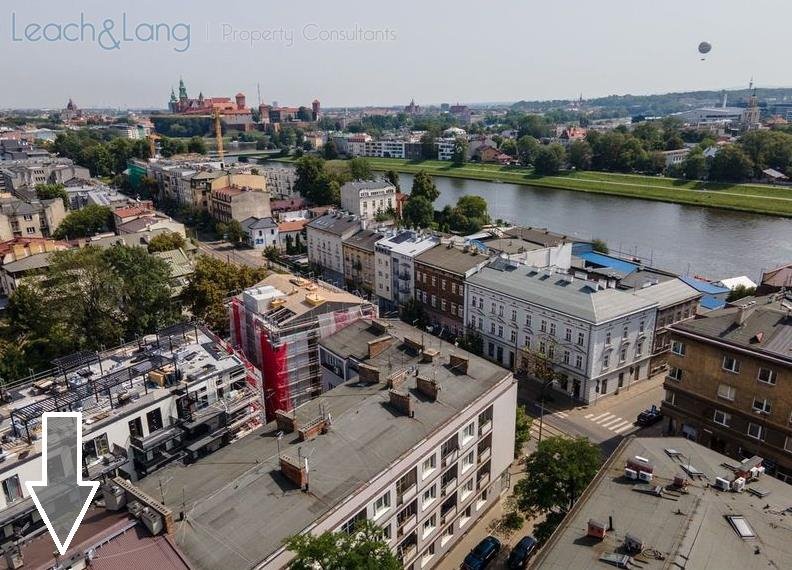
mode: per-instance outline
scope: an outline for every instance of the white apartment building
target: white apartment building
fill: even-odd
[[[365,142],[364,151],[364,156],[370,157],[389,158],[406,158],[406,146],[409,142],[402,139],[387,139],[382,139],[372,140]]]
[[[357,216],[336,212],[324,215],[311,221],[305,225],[306,230],[308,259],[311,264],[320,268],[326,280],[335,283],[343,284],[344,274],[343,241],[353,235],[361,229],[361,221]]]
[[[438,154],[438,160],[452,161],[456,145],[456,138],[436,138],[436,143]]]
[[[292,168],[287,168],[271,167],[269,168],[257,168],[258,173],[265,178],[266,182],[265,188],[269,192],[273,199],[284,199],[294,196],[294,187],[296,183],[296,170]]]
[[[248,377],[243,361],[209,331],[189,324],[173,326],[124,346],[99,353],[85,352],[55,360],[54,374],[20,381],[10,388],[21,397],[3,406],[1,431],[3,440],[0,482],[3,492],[0,496],[0,543],[14,537],[14,528],[31,522],[31,530],[43,525],[24,482],[41,479],[41,416],[47,411],[81,411],[83,415],[83,478],[97,480],[119,475],[134,481],[145,476],[174,460],[195,461],[227,443],[243,429],[259,423],[263,413],[260,392]]]
[[[174,522],[174,539],[190,562],[200,562],[199,567],[234,570],[286,568],[293,555],[284,545],[285,538],[303,532],[319,535],[327,531],[351,531],[366,518],[383,528],[386,540],[406,568],[427,569],[443,567],[443,557],[508,488],[508,469],[513,459],[517,386],[510,372],[433,337],[429,345],[422,346],[420,331],[403,323],[383,323],[361,320],[319,341],[337,359],[360,369],[360,382],[343,384],[288,413],[278,413],[276,420],[262,429],[261,435],[282,432],[283,437],[249,437],[224,448],[197,468],[170,465],[161,475],[173,489],[187,488],[188,519]],[[176,511],[182,508],[183,496],[176,492],[165,494],[166,506]],[[158,482],[150,478],[140,482],[141,491],[158,498]],[[262,512],[275,515],[277,524],[261,520]],[[262,465],[251,472],[251,457],[261,458]],[[223,547],[233,541],[234,549]]]
[[[605,395],[611,394],[649,376],[657,307],[657,302],[645,299],[628,291],[601,288],[598,284],[555,271],[551,268],[539,269],[499,258],[468,279],[465,288],[465,323],[483,336],[485,356],[511,369],[525,369],[529,372],[538,354],[550,361],[557,375],[553,387],[566,393],[579,401],[590,403]]]
[[[436,236],[411,230],[402,230],[389,233],[375,245],[375,293],[379,297],[382,310],[392,310],[405,303],[414,296],[415,287],[414,268],[415,257],[440,243],[440,239]]]
[[[341,205],[342,209],[363,219],[374,220],[377,214],[395,208],[396,188],[391,184],[381,181],[353,181],[343,185],[341,189]]]

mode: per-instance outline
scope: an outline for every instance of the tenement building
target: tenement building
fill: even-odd
[[[770,296],[743,299],[722,309],[708,313],[705,317],[674,325],[671,329],[671,352],[669,358],[669,372],[665,382],[666,394],[662,408],[669,421],[668,429],[672,433],[681,435],[734,458],[762,455],[768,473],[792,484],[792,315],[792,297],[778,293]]]
[[[465,319],[467,326],[482,335],[484,356],[511,369],[521,369],[530,374],[534,373],[537,362],[549,364],[556,377],[551,386],[570,395],[575,399],[587,403],[595,402],[599,397],[619,392],[648,377],[657,303],[623,290],[602,288],[597,283],[576,278],[568,274],[555,272],[552,268],[540,269],[498,258],[466,280],[465,289]]]
[[[293,556],[283,543],[288,537],[302,533],[320,534],[327,531],[353,531],[359,521],[369,519],[384,529],[385,538],[406,569],[443,568],[442,558],[508,488],[508,468],[513,459],[517,386],[509,371],[435,338],[423,345],[420,331],[405,324],[358,321],[321,342],[342,361],[364,357],[356,381],[344,383],[289,412],[276,413],[276,419],[248,436],[216,452],[212,458],[187,466],[170,465],[159,477],[140,481],[140,489],[149,496],[163,497],[166,508],[185,515],[174,522],[172,536],[194,569],[246,570],[252,568],[280,569],[286,567]],[[158,480],[167,481],[164,493]]]

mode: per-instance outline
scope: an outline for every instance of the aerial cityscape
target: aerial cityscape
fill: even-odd
[[[792,19],[792,6],[761,0],[749,12],[768,19],[750,26],[745,3],[729,0],[638,5],[626,0],[558,5],[513,2],[404,3],[388,8],[368,2],[216,5],[92,0],[47,2],[7,5],[0,29],[0,322],[0,567],[12,570],[226,570],[739,569],[792,568],[792,86],[787,72],[788,35],[772,24]]]

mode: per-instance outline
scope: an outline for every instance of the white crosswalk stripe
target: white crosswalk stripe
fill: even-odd
[[[622,418],[618,417],[614,417],[609,420],[600,424],[603,427],[609,428],[614,427],[621,424],[624,420]]]
[[[622,420],[620,417],[618,422],[610,425],[611,426],[607,426],[610,431],[616,431],[626,425],[628,425],[631,423],[627,420]]]
[[[606,413],[601,414],[601,415],[591,418],[591,421],[593,421],[597,424],[598,420],[603,419],[607,417],[612,416],[612,414]]]
[[[597,424],[601,425],[605,423],[610,421],[616,417],[612,414],[605,414],[605,415],[597,419],[592,420]]]
[[[628,422],[627,424],[615,430],[614,429],[615,433],[620,434],[636,426],[631,422]]]

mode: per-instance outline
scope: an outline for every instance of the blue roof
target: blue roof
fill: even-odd
[[[718,295],[727,294],[731,291],[728,288],[716,285],[712,283],[708,282],[688,276],[681,276],[680,279],[687,284],[700,292],[704,293],[706,295]]]
[[[706,295],[700,299],[700,303],[699,303],[701,307],[706,309],[713,310],[723,308],[726,304],[724,300],[715,297],[711,295]]]
[[[629,274],[638,269],[638,264],[629,262],[607,255],[592,251],[587,252],[582,252],[576,255],[582,259],[589,263],[602,267],[610,268],[619,271],[625,275]]]

